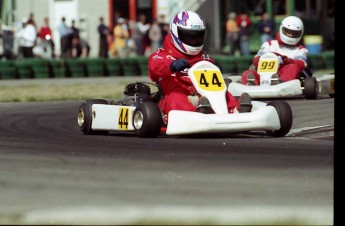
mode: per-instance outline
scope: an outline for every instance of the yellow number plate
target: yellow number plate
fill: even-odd
[[[125,108],[125,107],[119,109],[118,127],[118,128],[124,130],[128,130],[129,114],[130,116],[129,112],[129,108]]]
[[[204,90],[209,91],[220,91],[224,89],[225,85],[224,80],[219,70],[196,70],[195,72],[194,70],[194,75],[199,87]]]
[[[257,71],[258,73],[262,73],[277,72],[278,64],[278,60],[260,60],[259,63]]]

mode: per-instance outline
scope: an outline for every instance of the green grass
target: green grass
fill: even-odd
[[[117,83],[95,83],[63,84],[53,83],[55,84],[35,85],[30,84],[28,85],[0,85],[0,102],[23,102],[46,101],[76,100],[82,100],[95,98],[110,99],[117,99],[123,97],[123,91],[126,85],[127,84],[134,81],[124,80]],[[334,70],[322,70],[314,72],[314,76],[317,77],[334,72]]]
[[[123,93],[124,84],[120,84],[116,85],[112,84],[76,84],[74,85],[32,85],[10,86],[0,86],[0,102],[23,102],[46,101],[71,100],[80,100],[92,98],[101,98],[106,99],[117,98],[122,97]]]
[[[322,76],[322,75],[334,73],[334,69],[326,69],[322,70],[318,70],[313,73],[313,76],[317,78],[318,77]]]

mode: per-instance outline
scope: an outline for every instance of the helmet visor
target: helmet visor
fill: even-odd
[[[206,36],[206,32],[205,29],[201,30],[192,30],[186,29],[179,27],[177,27],[178,33],[178,37],[184,44],[195,47],[201,46],[204,44]]]
[[[285,27],[283,27],[282,30],[283,34],[290,38],[297,38],[301,37],[302,33],[302,31],[300,30],[292,30]]]

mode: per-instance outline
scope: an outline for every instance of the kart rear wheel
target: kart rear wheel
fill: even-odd
[[[153,102],[143,102],[138,105],[135,110],[133,116],[133,126],[136,133],[138,137],[157,137],[160,133],[161,127],[163,123],[162,116],[161,112],[157,105]]]
[[[304,80],[304,94],[307,100],[308,99],[316,99],[318,95],[318,85],[317,81],[315,77],[306,77]]]
[[[101,131],[99,130],[95,131],[91,129],[92,123],[92,105],[95,104],[102,104],[107,105],[108,103],[106,100],[102,99],[89,99],[91,100],[87,100],[83,101],[79,108],[77,119],[80,130],[86,135],[97,135],[106,134],[109,132],[107,131]]]
[[[286,135],[290,130],[292,126],[293,117],[291,108],[289,104],[287,102],[278,100],[277,101],[273,101],[268,103],[267,106],[273,106],[276,110],[277,111],[280,123],[281,126],[279,130],[267,130],[266,133],[271,136],[278,137],[282,137]]]

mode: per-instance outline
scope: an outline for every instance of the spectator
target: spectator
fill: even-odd
[[[39,36],[41,41],[41,45],[44,49],[49,48],[50,48],[51,56],[49,56],[55,58],[54,47],[55,49],[55,44],[53,40],[52,33],[52,31],[50,27],[49,26],[49,18],[47,17],[44,18],[44,23],[40,29],[39,32]]]
[[[75,20],[72,20],[71,23],[71,27],[72,35],[71,33],[72,39],[77,38],[79,39],[80,38],[79,33],[80,33],[78,27],[77,29]]]
[[[236,22],[239,27],[239,37],[241,50],[241,54],[245,56],[250,55],[250,45],[249,47],[250,31],[251,22],[250,18],[247,13],[244,12],[246,11],[242,11],[237,17]]]
[[[236,50],[242,51],[240,50],[239,41],[239,28],[236,22],[236,13],[234,12],[232,12],[228,14],[228,18],[226,22],[226,43],[230,48],[229,54],[232,55],[234,55]]]
[[[71,56],[74,58],[78,58],[80,56],[81,42],[79,33],[79,29],[76,26],[75,20],[72,20],[71,23],[71,28],[70,26],[71,32],[70,38],[71,40]]]
[[[61,17],[61,22],[58,27],[58,31],[60,35],[60,40],[61,56],[62,58],[71,57],[71,38],[72,30],[66,25],[66,21],[65,17]]]
[[[36,42],[37,32],[35,26],[32,24],[33,22],[27,18],[23,18],[22,21],[23,26],[16,34],[17,39],[18,37],[19,53],[25,58],[32,58],[34,57],[33,50],[33,46],[34,48]]]
[[[85,58],[89,57],[90,50],[90,46],[86,40],[82,38],[79,37],[74,39],[74,46],[72,50],[72,57],[75,58]]]
[[[78,56],[81,57],[85,58],[89,57],[90,51],[91,48],[89,44],[85,39],[81,38],[80,39],[81,54]]]
[[[34,18],[34,14],[32,12],[29,14],[29,18],[28,19],[31,24],[37,29],[37,26]]]
[[[117,24],[114,28],[113,31],[114,37],[113,50],[113,54],[115,57],[126,58],[128,54],[127,53],[127,40],[129,36],[129,33],[127,24],[125,24],[125,19],[120,17],[120,18],[117,19]]]
[[[269,14],[266,12],[265,11],[262,15],[262,20],[259,21],[258,28],[260,35],[261,42],[262,44],[268,41],[272,40],[272,37],[273,39],[275,29],[274,28],[274,23],[272,19],[270,19]]]
[[[44,40],[51,39],[52,37],[52,31],[50,27],[49,26],[49,20],[46,16],[43,21],[44,23],[41,27],[39,31],[39,36],[42,41]]]
[[[146,33],[147,35],[148,30],[150,27],[150,25],[146,23],[146,15],[140,13],[139,18],[135,26],[134,33],[134,38],[138,55],[143,55],[145,50],[144,45],[144,40]]]
[[[108,37],[110,32],[108,27],[104,24],[104,18],[102,17],[100,17],[99,21],[99,25],[97,29],[99,34],[99,57],[108,58]]]
[[[151,44],[150,48],[152,52],[151,53],[155,51],[159,48],[161,47],[162,32],[161,27],[160,27],[158,22],[157,19],[154,19],[152,24],[149,29],[148,34],[149,39]]]
[[[3,55],[0,57],[4,57],[6,59],[14,59],[15,57],[15,55],[13,51],[14,45],[15,32],[14,29],[8,26],[2,25],[1,28],[1,34],[3,45]]]
[[[168,23],[165,22],[165,15],[163,14],[162,13],[159,17],[159,25],[161,29],[162,33],[161,44],[159,45],[163,46],[163,44],[165,37],[169,32],[170,28]]]

